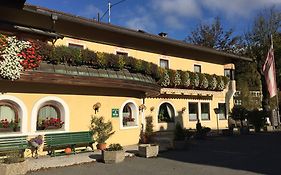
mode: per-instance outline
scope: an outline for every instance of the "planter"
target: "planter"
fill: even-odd
[[[157,157],[159,150],[159,146],[154,144],[140,144],[138,150],[139,156],[148,158],[151,157]]]
[[[13,132],[14,131],[13,128],[0,128],[0,132]]]
[[[108,164],[115,163],[119,163],[124,161],[125,157],[125,152],[123,150],[117,151],[109,151],[103,150],[102,153],[102,155],[104,163]]]
[[[8,164],[0,163],[0,169],[1,175],[22,175],[27,173],[28,169],[27,165],[27,161],[24,161],[24,162]]]
[[[174,140],[174,149],[179,150],[183,150],[187,148],[188,144],[188,142],[184,140]]]
[[[131,121],[132,122],[126,122],[126,126],[136,126],[135,122]]]
[[[96,145],[97,149],[101,150],[105,150],[107,145],[106,143],[99,143]]]

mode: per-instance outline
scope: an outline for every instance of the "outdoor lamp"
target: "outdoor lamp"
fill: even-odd
[[[98,113],[100,106],[101,108],[101,104],[102,103],[98,102],[97,103],[93,105],[93,109],[95,110],[95,115],[97,111]]]
[[[217,132],[219,135],[219,115],[218,117],[219,112],[219,108],[214,108],[214,112],[216,113],[217,119]]]
[[[139,107],[140,112],[141,111],[146,110],[146,106],[143,104],[142,103]]]
[[[182,112],[185,112],[186,111],[186,107],[182,107]]]

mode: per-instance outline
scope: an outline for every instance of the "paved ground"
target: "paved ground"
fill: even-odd
[[[51,169],[31,173],[28,175],[89,175],[120,175],[141,175],[145,174],[164,175],[173,174],[186,175],[184,174],[193,175],[210,175],[224,175],[264,174],[281,175],[281,133],[262,133],[259,134],[243,136],[227,137],[219,137],[196,141],[192,143],[189,150],[183,151],[170,151],[161,153],[159,157],[157,158],[148,159],[136,157],[132,158],[126,158],[125,162],[118,164],[112,164],[110,165],[96,162],[68,167]]]

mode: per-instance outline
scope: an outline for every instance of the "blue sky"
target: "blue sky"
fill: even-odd
[[[121,26],[133,29],[141,29],[150,33],[156,34],[160,32],[164,32],[168,33],[168,37],[180,40],[182,40],[189,35],[191,31],[195,29],[198,24],[203,23],[210,23],[218,15],[221,19],[224,27],[228,29],[232,27],[237,34],[242,34],[250,29],[254,17],[264,9],[274,6],[277,10],[281,10],[281,0],[125,0],[125,1],[113,7],[112,12],[111,23],[115,25]],[[107,9],[108,0],[31,0],[27,0],[27,3],[61,11],[89,18],[97,18],[97,13],[103,14]],[[101,21],[106,22],[108,21],[107,14]],[[121,0],[111,0],[112,4],[119,2]]]

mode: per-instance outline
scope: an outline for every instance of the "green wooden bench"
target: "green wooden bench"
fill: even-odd
[[[47,153],[52,156],[56,156],[57,154],[56,150],[61,149],[67,148],[68,147],[72,149],[72,154],[76,154],[76,148],[79,147],[91,147],[93,151],[93,145],[94,141],[92,136],[92,132],[88,131],[83,131],[81,132],[70,132],[62,133],[46,134],[44,137],[44,150],[49,152]]]
[[[28,148],[28,144],[27,137],[26,135],[24,136],[19,136],[5,137],[1,137],[0,140],[0,155],[5,155],[10,152],[10,153],[12,152],[19,151],[19,152],[23,158],[24,154],[24,150]]]

